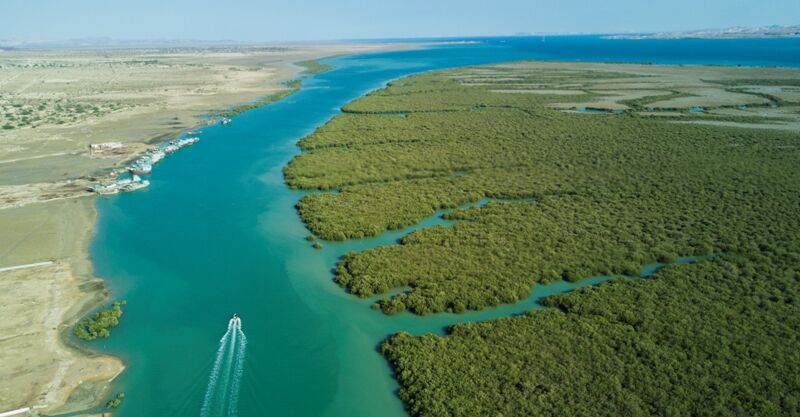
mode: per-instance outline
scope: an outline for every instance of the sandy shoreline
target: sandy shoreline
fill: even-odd
[[[407,48],[407,45],[333,44],[319,46],[305,45],[258,51],[140,51],[118,52],[107,65],[123,67],[108,73],[96,63],[108,58],[88,51],[0,52],[0,93],[6,93],[0,107],[29,110],[39,121],[29,122],[34,117],[0,120],[0,125],[18,123],[14,129],[0,129],[0,231],[0,316],[10,318],[0,323],[0,413],[26,407],[35,407],[29,414],[79,411],[93,407],[102,401],[111,380],[124,370],[124,364],[117,358],[88,351],[69,342],[68,336],[74,323],[92,310],[108,302],[110,297],[102,280],[94,276],[88,252],[97,218],[93,195],[85,191],[86,185],[148,149],[152,144],[204,124],[202,116],[242,103],[247,103],[286,88],[283,83],[297,77],[301,69],[292,62],[360,52]],[[89,155],[88,144],[108,141],[110,137],[124,144],[127,151],[105,156]],[[199,81],[180,82],[191,77],[206,77]],[[100,108],[86,117],[85,108]],[[134,80],[121,81],[126,71]],[[154,64],[164,68],[144,68]]]
[[[60,216],[50,216],[51,222],[42,227],[68,239],[60,243],[31,236],[31,240],[47,244],[41,250],[60,255],[49,264],[3,272],[0,276],[4,291],[0,311],[5,319],[0,327],[4,336],[0,341],[3,360],[0,364],[0,372],[4,376],[0,392],[0,398],[4,403],[4,410],[33,406],[41,407],[40,411],[48,412],[65,403],[72,390],[83,383],[111,380],[125,368],[117,358],[90,353],[65,342],[72,325],[87,312],[104,302],[108,296],[102,280],[92,277],[88,251],[96,218],[93,198],[80,198],[0,211],[0,217],[19,215],[22,220],[38,218],[42,213],[58,209]],[[28,229],[27,224],[21,224],[18,230]]]

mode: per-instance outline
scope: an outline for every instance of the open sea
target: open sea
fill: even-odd
[[[800,39],[720,40],[609,40],[591,36],[523,37],[425,40],[426,46],[413,50],[347,56],[324,60],[336,69],[304,79],[301,91],[275,104],[240,114],[229,126],[204,127],[200,142],[167,158],[154,169],[150,189],[98,199],[99,220],[91,250],[96,275],[107,280],[114,299],[127,300],[124,317],[109,339],[89,343],[89,347],[121,357],[128,367],[115,383],[113,393],[124,392],[126,397],[115,417],[254,416],[406,416],[391,370],[377,349],[381,341],[395,332],[440,333],[449,324],[508,316],[537,308],[540,297],[603,281],[603,276],[576,284],[558,283],[535,287],[533,297],[515,305],[460,315],[442,314],[420,318],[406,313],[390,317],[369,308],[372,300],[360,300],[346,293],[332,281],[334,264],[345,252],[392,244],[413,229],[446,223],[438,214],[411,228],[368,239],[335,243],[323,241],[324,249],[315,251],[304,238],[308,233],[293,207],[305,193],[291,190],[283,183],[282,168],[299,151],[295,143],[331,118],[346,103],[397,78],[434,69],[529,59],[547,60],[800,67]],[[241,317],[240,325],[228,322],[234,312]]]

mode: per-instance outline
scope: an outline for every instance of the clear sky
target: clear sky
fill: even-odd
[[[733,26],[748,26],[800,24],[800,0],[408,0],[398,1],[362,0],[116,0],[0,0],[0,39],[51,40],[103,37],[118,39],[172,39],[276,41],[374,38],[503,35],[521,32],[571,32],[614,33],[622,32],[684,30]]]

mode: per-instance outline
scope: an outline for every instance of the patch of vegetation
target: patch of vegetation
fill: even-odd
[[[114,409],[118,408],[121,404],[125,397],[125,393],[118,393],[113,399],[109,400],[106,404],[106,408],[109,409]]]
[[[764,78],[760,79],[741,79],[719,80],[705,80],[703,81],[728,86],[789,86],[800,87],[800,79],[790,78]]]
[[[739,241],[748,237],[724,227],[725,219],[707,219],[707,206],[717,193],[698,195],[692,190],[676,190],[663,198],[642,199],[634,195],[621,198],[605,193],[586,195],[545,196],[534,202],[493,202],[481,208],[456,211],[446,217],[459,221],[453,228],[439,227],[421,230],[404,237],[398,246],[388,246],[346,255],[337,268],[336,282],[358,296],[367,297],[385,292],[394,287],[410,286],[413,290],[379,302],[384,311],[398,312],[407,309],[417,314],[428,314],[444,311],[459,312],[519,301],[528,297],[535,282],[547,283],[558,280],[574,281],[597,275],[638,275],[640,265],[656,262],[671,262],[679,256],[711,254],[723,241]],[[748,209],[742,208],[725,214],[746,216]]]
[[[548,298],[545,304],[554,308],[532,312],[524,316],[453,326],[446,337],[430,335],[415,337],[401,332],[387,340],[380,348],[395,369],[402,388],[400,394],[412,416],[640,416],[700,415],[727,416],[794,416],[800,414],[800,381],[793,377],[800,371],[800,360],[794,349],[800,341],[797,256],[783,256],[767,251],[748,257],[723,256],[713,261],[666,268],[649,279],[632,282],[617,281]]]
[[[93,340],[99,337],[108,338],[110,335],[110,329],[119,325],[119,320],[123,313],[122,306],[127,303],[124,301],[113,302],[111,307],[97,312],[91,317],[80,321],[76,326],[74,332],[75,336],[83,340]]]
[[[454,227],[423,230],[404,238],[400,244],[347,255],[337,267],[337,282],[358,296],[367,297],[406,285],[413,289],[380,303],[386,312],[408,310],[419,314],[480,309],[525,298],[535,283],[620,273],[657,260],[748,247],[754,238],[740,226],[757,211],[764,221],[794,225],[792,204],[798,204],[798,139],[793,134],[677,124],[629,114],[586,115],[565,113],[549,107],[565,97],[489,92],[487,86],[466,86],[440,72],[405,79],[347,105],[352,113],[339,116],[299,143],[305,151],[285,168],[287,183],[298,188],[338,189],[340,193],[313,193],[299,201],[298,210],[311,231],[325,239],[338,240],[366,237],[411,225],[442,208],[452,208],[484,198],[536,198],[523,204],[497,204],[452,215],[461,222]],[[384,117],[380,112],[406,113],[408,117]]]
[[[295,64],[304,68],[304,73],[309,74],[316,74],[328,71],[334,68],[333,66],[326,64],[321,63],[315,59],[313,60],[308,60],[296,62]]]
[[[90,118],[103,116],[121,108],[123,104],[104,100],[92,102],[80,102],[62,98],[49,100],[24,98],[12,96],[0,97],[0,112],[4,117],[0,119],[0,123],[3,129],[26,128],[34,128],[47,124],[61,124],[85,120]]]
[[[734,87],[726,89],[728,91],[760,97],[769,101],[761,106],[771,107],[770,106],[778,107],[790,105],[799,104],[784,100],[774,95],[761,92],[748,91],[747,89],[743,88],[735,88]],[[753,107],[752,103],[750,106]]]
[[[238,105],[223,111],[218,112],[213,115],[217,117],[230,118],[247,111],[265,106],[281,100],[295,93],[301,88],[302,84],[301,80],[292,80],[285,83],[286,89],[277,92],[261,98],[252,102]]]
[[[298,188],[339,189],[340,193],[315,193],[302,198],[297,208],[311,231],[325,239],[340,240],[365,237],[411,225],[442,208],[451,208],[483,198],[539,198],[524,204],[497,204],[452,215],[461,222],[454,227],[419,231],[403,239],[400,244],[347,255],[338,265],[336,281],[357,296],[367,297],[407,285],[413,290],[379,303],[387,312],[407,309],[419,314],[478,309],[527,297],[534,283],[621,273],[656,260],[748,247],[753,239],[737,219],[747,219],[757,212],[763,221],[794,225],[792,203],[797,204],[798,138],[788,133],[676,124],[634,115],[594,115],[570,114],[551,109],[552,96],[489,93],[486,86],[466,86],[437,72],[405,79],[347,105],[361,113],[340,115],[299,143],[306,151],[289,164],[284,173],[289,184]],[[408,113],[408,117],[383,117],[379,112]]]
[[[620,101],[620,103],[629,106],[631,109],[640,111],[645,110],[656,110],[649,107],[649,105],[653,103],[687,97],[694,97],[694,95],[677,91],[670,91],[669,94],[662,94],[642,97],[640,98]],[[686,110],[684,109],[668,109],[658,108],[661,110]]]
[[[554,110],[551,106],[576,99],[564,96],[497,92],[498,86],[525,83],[580,84],[592,71],[559,72],[529,71],[522,64],[515,69],[492,66],[429,73],[406,78],[346,105],[345,111],[299,143],[304,151],[285,168],[286,181],[295,188],[339,191],[306,195],[297,206],[310,231],[326,239],[340,240],[374,235],[413,224],[441,208],[455,207],[484,198],[495,200],[480,208],[458,209],[447,215],[456,225],[419,230],[403,238],[398,244],[346,255],[337,266],[336,283],[362,298],[407,286],[409,290],[377,302],[386,314],[406,310],[416,314],[477,310],[527,297],[536,283],[563,279],[573,281],[600,274],[637,274],[640,265],[656,261],[669,262],[680,256],[718,254],[713,261],[666,268],[645,281],[620,281],[549,298],[544,303],[549,309],[502,320],[454,326],[447,336],[397,334],[381,346],[402,385],[401,395],[413,416],[501,416],[800,415],[800,357],[794,352],[800,335],[800,138],[795,133],[675,123],[634,113],[585,115]]]
[[[680,115],[671,115],[643,114],[639,117],[650,118],[663,121],[677,121],[681,122],[696,121],[731,122],[737,123],[752,124],[764,124],[780,122],[790,122],[794,119],[787,117],[769,117],[742,115],[730,115],[702,112],[704,113],[691,113],[686,110],[682,110]],[[719,106],[718,108],[733,108],[731,107]],[[753,108],[758,106],[749,106]]]

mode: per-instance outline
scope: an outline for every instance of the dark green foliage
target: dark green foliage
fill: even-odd
[[[286,87],[287,88],[249,103],[238,105],[229,109],[215,113],[214,116],[228,118],[233,117],[244,112],[268,105],[294,94],[302,85],[301,80],[293,80],[286,82]]]
[[[740,86],[744,85],[757,86],[789,86],[800,87],[800,79],[786,78],[764,78],[762,79],[742,79],[720,80],[705,80],[709,82],[729,86]]]
[[[650,109],[649,105],[656,102],[685,97],[692,97],[693,95],[676,91],[669,91],[669,94],[661,94],[639,98],[638,99],[626,100],[621,101],[621,103],[626,105],[635,110],[641,110]]]
[[[412,182],[402,182],[346,187],[341,194],[320,193],[307,196],[298,203],[298,209],[311,231],[327,240],[344,240],[376,235],[386,230],[396,230],[412,224],[442,208],[453,208],[468,202],[480,199],[483,195],[478,192],[472,192],[457,188],[457,182],[447,178],[435,180],[429,179]],[[372,193],[378,190],[383,198],[377,201]],[[408,200],[409,194],[418,196],[413,202]]]
[[[413,224],[440,208],[454,207],[486,197],[494,200],[484,207],[458,210],[447,215],[456,225],[419,230],[403,238],[399,244],[346,255],[337,267],[336,282],[358,296],[369,296],[407,285],[410,289],[374,305],[389,314],[407,310],[420,314],[478,309],[525,298],[535,283],[605,274],[638,275],[641,264],[673,261],[679,256],[716,254],[711,261],[668,267],[644,280],[621,280],[545,299],[548,309],[513,318],[453,326],[447,336],[397,334],[381,345],[401,384],[400,396],[414,416],[800,416],[800,303],[800,138],[794,133],[678,124],[628,113],[584,115],[555,111],[548,105],[567,99],[550,95],[497,93],[493,75],[513,83],[570,82],[571,77],[615,77],[614,73],[520,71],[499,67],[471,68],[489,78],[468,86],[457,78],[469,70],[447,71],[406,78],[345,106],[347,110],[300,143],[305,151],[285,169],[286,180],[294,187],[340,191],[310,194],[297,207],[310,230],[326,239],[358,238]],[[630,104],[646,107],[649,98]]]
[[[300,66],[305,68],[304,72],[308,74],[315,74],[325,72],[330,70],[334,68],[333,66],[321,63],[317,60],[307,60],[303,61],[295,62],[296,65]]]
[[[106,404],[106,408],[110,409],[114,409],[118,408],[121,404],[125,397],[125,393],[118,393],[113,399],[109,400]]]
[[[618,195],[599,193],[570,196],[546,196],[535,202],[515,203],[491,203],[485,207],[456,212],[447,217],[461,221],[451,228],[440,227],[420,230],[403,238],[400,246],[388,246],[346,255],[337,270],[337,282],[359,296],[371,296],[395,287],[409,286],[413,289],[381,304],[385,310],[400,311],[397,302],[417,314],[478,309],[503,303],[512,303],[528,296],[534,283],[563,279],[573,281],[597,275],[637,275],[640,265],[656,262],[673,262],[680,255],[705,255],[732,247],[757,249],[758,239],[748,231],[729,227],[730,218],[746,218],[756,210],[774,221],[784,221],[787,227],[800,229],[800,221],[793,219],[791,211],[780,211],[771,205],[764,205],[761,197],[748,202],[745,196],[751,194],[764,197],[759,186],[746,187],[747,191],[727,190],[710,180],[702,185],[719,191],[704,191],[699,184],[685,184],[664,194],[655,193],[645,199],[638,195]],[[724,193],[730,202],[714,217],[707,217],[708,208]]]
[[[284,169],[288,183],[299,188],[338,189],[339,193],[315,193],[302,198],[297,208],[311,231],[330,241],[359,238],[409,226],[443,208],[451,208],[486,197],[527,200],[514,204],[499,204],[452,215],[461,222],[454,227],[420,231],[404,239],[400,245],[347,255],[337,268],[337,282],[355,294],[367,297],[406,284],[413,290],[378,304],[388,313],[408,309],[418,314],[480,308],[519,300],[528,295],[534,283],[559,279],[576,280],[599,274],[635,274],[642,264],[769,242],[770,235],[753,236],[751,220],[797,228],[797,217],[791,214],[800,207],[798,136],[789,133],[679,124],[627,114],[588,115],[559,112],[546,106],[565,97],[492,92],[498,87],[466,86],[442,72],[410,77],[347,105],[349,113],[337,117],[300,143],[305,151]]]
[[[401,396],[414,416],[680,416],[800,416],[800,357],[796,349],[800,342],[799,255],[782,256],[767,252],[749,259],[724,256],[713,261],[667,268],[650,278],[635,282],[618,281],[549,298],[546,304],[557,309],[532,312],[524,316],[479,323],[454,326],[447,337],[396,335],[385,341],[381,349],[396,370],[402,387]]]
[[[126,304],[125,300],[120,302],[114,302],[110,308],[99,311],[90,318],[85,319],[79,322],[76,326],[74,332],[77,337],[83,340],[93,340],[99,337],[107,338],[111,335],[109,329],[115,327],[119,324],[119,320],[123,313],[122,306]]]
[[[312,245],[313,248],[318,250],[323,248],[323,245],[320,243],[315,241]]]

